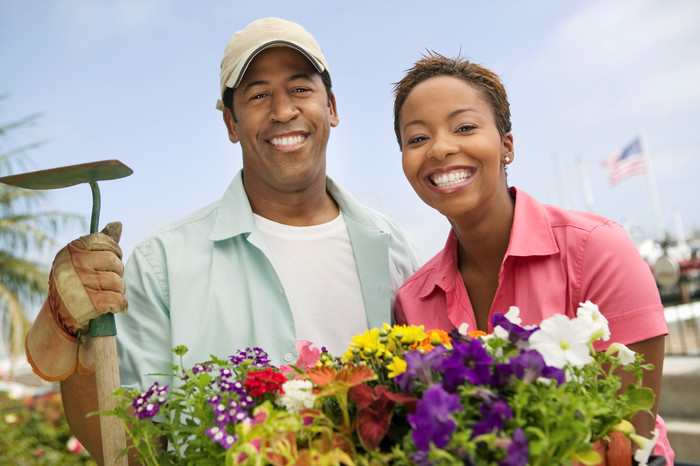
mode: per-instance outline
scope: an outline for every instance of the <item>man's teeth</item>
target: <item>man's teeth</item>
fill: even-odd
[[[271,144],[278,146],[287,146],[301,143],[304,139],[304,136],[298,135],[299,136],[288,137],[284,137],[274,138],[270,140]]]
[[[456,170],[448,173],[444,173],[431,176],[431,180],[433,184],[439,187],[445,187],[453,185],[464,181],[473,175],[473,170]]]

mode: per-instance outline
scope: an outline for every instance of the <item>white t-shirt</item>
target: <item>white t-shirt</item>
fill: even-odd
[[[368,327],[360,281],[352,248],[344,219],[341,213],[336,219],[324,224],[300,227],[281,224],[254,214],[255,224],[262,234],[269,253],[269,258],[279,277],[293,314],[297,340],[310,340],[316,348],[326,347],[331,354],[339,356],[345,352],[353,336],[364,332]]]

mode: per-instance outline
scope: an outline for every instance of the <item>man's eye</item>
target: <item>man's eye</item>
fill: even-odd
[[[468,132],[476,128],[476,126],[472,125],[463,125],[458,128],[457,132]]]
[[[302,93],[307,92],[310,90],[307,88],[294,88],[292,91],[292,93]]]
[[[250,100],[258,100],[268,95],[264,93],[259,93],[254,95],[253,95]]]

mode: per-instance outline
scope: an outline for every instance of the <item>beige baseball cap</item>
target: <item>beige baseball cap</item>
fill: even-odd
[[[327,70],[328,66],[319,45],[312,35],[299,24],[276,17],[268,17],[253,21],[243,29],[238,31],[233,35],[225,49],[221,64],[220,84],[222,99],[226,88],[237,88],[247,68],[258,53],[270,47],[288,47],[293,48],[304,54],[319,73]],[[217,109],[223,110],[223,103],[220,98],[217,102]]]

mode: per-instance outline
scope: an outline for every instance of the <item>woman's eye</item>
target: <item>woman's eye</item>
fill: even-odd
[[[408,140],[408,144],[413,144],[422,142],[426,140],[427,139],[423,136],[415,136],[417,137],[413,137]]]
[[[476,126],[472,125],[463,125],[458,128],[457,132],[468,132],[476,128]]]

